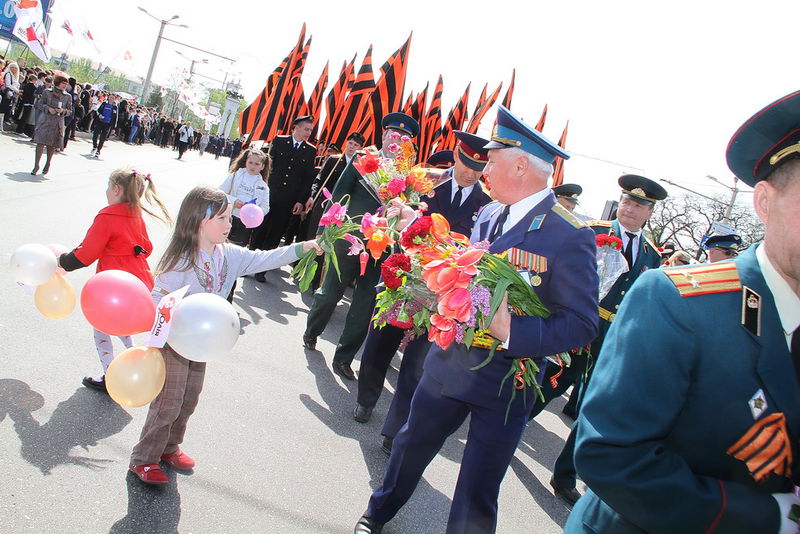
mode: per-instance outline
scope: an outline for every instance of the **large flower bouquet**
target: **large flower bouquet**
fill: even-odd
[[[488,328],[503,299],[504,293],[508,292],[508,303],[516,314],[543,317],[549,316],[549,312],[531,286],[504,256],[489,253],[489,242],[470,243],[467,237],[451,231],[447,220],[438,213],[419,218],[401,234],[399,241],[402,252],[390,255],[381,266],[385,289],[377,296],[377,310],[373,320],[374,326],[379,328],[388,324],[407,329],[407,338],[422,335],[427,331],[428,339],[444,349],[456,343],[489,349],[487,358],[472,370],[480,369],[491,362],[502,342],[489,335]],[[519,390],[526,396],[530,387],[541,397],[536,378],[539,369],[531,358],[515,358],[509,364],[509,370],[499,385],[498,396],[508,379],[512,379],[509,409]]]
[[[376,213],[351,216],[347,214],[348,196],[334,203],[331,193],[323,188],[327,207],[319,223],[323,230],[318,241],[324,253],[324,270],[332,265],[340,276],[339,268],[334,245],[338,240],[345,239],[351,244],[347,255],[359,255],[361,274],[364,274],[370,255],[376,262],[386,249],[393,244],[399,233],[394,229],[396,218],[387,217],[387,209],[395,200],[418,208],[420,212],[426,211],[428,205],[420,199],[443,181],[443,174],[414,164],[415,148],[408,137],[392,131],[391,141],[385,149],[393,157],[383,157],[372,147],[354,160],[353,165],[361,174],[365,184],[373,189],[381,204]],[[291,274],[297,279],[302,292],[307,290],[318,268],[315,253],[310,251],[300,259]]]

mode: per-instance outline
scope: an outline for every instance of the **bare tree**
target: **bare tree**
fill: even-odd
[[[726,211],[728,199],[722,195],[715,195],[715,201],[691,193],[669,198],[658,203],[651,218],[646,227],[656,245],[661,246],[670,241],[678,248],[689,251],[699,259],[702,254],[700,243],[703,236],[710,230],[712,222],[724,219]],[[746,247],[763,239],[764,230],[761,222],[755,215],[748,199],[736,203],[733,207],[729,218],[730,224],[736,227],[742,239],[742,246]]]

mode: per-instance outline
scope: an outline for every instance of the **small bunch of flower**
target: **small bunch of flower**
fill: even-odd
[[[629,270],[627,261],[620,251],[622,248],[622,241],[619,237],[605,234],[598,234],[596,237],[597,253],[596,251],[597,268],[599,279],[599,297],[601,301],[608,293],[618,278],[623,274]]]
[[[619,237],[607,234],[597,234],[596,237],[596,244],[598,248],[603,247],[609,247],[618,250],[622,250],[622,241]]]

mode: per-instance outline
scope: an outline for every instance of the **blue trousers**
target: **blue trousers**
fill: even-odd
[[[422,377],[425,358],[431,346],[431,342],[427,340],[427,336],[423,333],[423,336],[411,341],[404,351],[399,371],[396,390],[389,409],[381,434],[390,438],[394,438],[408,419],[411,404],[414,393]]]
[[[370,497],[366,515],[381,523],[388,523],[411,496],[426,468],[440,450],[446,439],[461,426],[467,415],[471,416],[467,441],[448,519],[446,534],[483,534],[495,532],[497,520],[497,502],[500,486],[527,423],[527,413],[509,415],[508,421],[504,424],[505,408],[489,408],[443,396],[442,385],[425,372],[413,396],[408,422],[396,436],[382,485]]]

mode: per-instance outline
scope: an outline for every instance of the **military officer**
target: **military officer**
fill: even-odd
[[[376,296],[376,289],[380,276],[379,261],[369,260],[364,276],[359,276],[360,266],[358,256],[347,255],[348,246],[343,239],[335,244],[341,279],[335,269],[329,269],[320,288],[314,293],[314,300],[307,318],[307,327],[303,337],[303,345],[310,350],[315,350],[317,337],[323,332],[346,287],[355,280],[355,288],[343,331],[338,342],[332,365],[333,371],[347,380],[355,380],[355,375],[351,368],[351,364],[367,334]],[[366,183],[351,162],[342,173],[332,193],[333,202],[339,202],[345,195],[349,195],[348,214],[355,216],[369,212],[374,214],[381,204],[374,189]],[[414,119],[404,113],[391,113],[382,118],[382,146],[388,147],[393,133],[415,137],[419,132],[419,125]],[[382,150],[381,156],[385,158],[394,157],[388,150]]]
[[[601,532],[632,533],[721,532],[735,534],[798,532],[798,524],[789,517],[791,506],[800,503],[792,488],[800,482],[800,381],[800,242],[795,234],[800,220],[800,92],[793,93],[762,109],[740,127],[727,147],[727,163],[736,176],[754,189],[754,209],[766,228],[764,240],[729,262],[689,266],[646,272],[627,295],[607,336],[579,418],[575,463],[590,491],[579,500],[564,529],[568,534]]]
[[[455,164],[454,150],[441,150],[432,154],[426,161],[426,165],[433,168],[448,169]]]
[[[466,235],[470,234],[479,209],[491,200],[478,183],[489,155],[483,147],[490,141],[466,132],[454,131],[458,141],[455,151],[459,156],[444,173],[441,184],[437,186],[425,200],[428,205],[428,213],[439,213],[448,220],[451,230]],[[402,340],[405,330],[394,326],[386,326],[378,330],[369,330],[362,355],[358,381],[358,399],[352,415],[357,422],[367,423],[382,391],[385,377],[392,359]],[[405,421],[411,396],[421,375],[422,362],[429,346],[426,338],[421,338],[408,347],[404,353],[397,393],[406,403],[405,408],[397,407],[391,419],[386,418],[389,425],[388,441],[384,440],[384,448],[388,449],[397,430]],[[426,163],[448,161],[448,155],[444,154],[430,159]],[[440,151],[433,155],[449,152],[451,161],[454,151]],[[405,390],[400,391],[401,380]]]
[[[527,422],[530,407],[519,394],[510,405],[510,388],[498,389],[514,358],[528,357],[543,366],[545,356],[590,342],[597,334],[597,275],[595,265],[595,234],[559,204],[547,185],[555,156],[568,157],[564,151],[500,106],[495,134],[487,146],[489,157],[484,173],[491,182],[495,201],[483,207],[473,228],[472,242],[489,239],[491,253],[510,251],[510,256],[520,258],[516,265],[529,279],[543,302],[553,313],[547,318],[511,315],[503,302],[488,329],[492,336],[504,345],[486,366],[472,370],[488,357],[488,345],[482,343],[469,348],[457,343],[444,350],[434,345],[426,356],[423,376],[413,396],[409,419],[396,436],[382,485],[372,494],[366,511],[355,527],[356,534],[378,533],[408,500],[427,466],[449,436],[470,416],[470,428],[448,520],[447,534],[495,532],[499,487]]]
[[[277,136],[272,142],[269,149],[271,168],[268,180],[268,186],[270,194],[270,210],[267,218],[253,239],[257,247],[263,249],[272,249],[278,246],[287,229],[291,216],[302,213],[305,202],[309,195],[315,172],[314,162],[316,154],[316,147],[308,142],[313,129],[314,118],[310,116],[300,116],[294,120],[291,136]],[[258,273],[255,278],[261,282],[265,282],[264,273]]]
[[[622,238],[624,256],[629,266],[629,271],[620,276],[599,305],[600,324],[598,336],[593,342],[589,353],[581,351],[573,355],[571,365],[564,369],[564,374],[558,378],[563,391],[574,380],[585,373],[587,382],[591,376],[590,355],[598,356],[607,331],[615,319],[617,311],[624,297],[638,277],[647,270],[658,268],[661,262],[658,248],[644,235],[643,227],[652,215],[655,203],[668,197],[666,190],[654,181],[641,176],[628,174],[620,177],[618,183],[622,190],[616,219],[612,221],[593,221],[587,222],[597,234],[608,234]],[[573,459],[575,432],[574,426],[553,468],[553,476],[550,482],[555,494],[571,505],[580,497],[576,484],[576,475]],[[545,380],[546,397],[555,395],[559,389],[548,392],[549,380]],[[540,411],[544,406],[540,405],[536,408]],[[576,411],[580,405],[579,398]]]
[[[733,259],[738,255],[738,250],[742,243],[741,237],[736,229],[728,224],[720,221],[715,221],[712,225],[710,232],[701,239],[701,246],[706,252],[708,256],[708,261],[711,263]]]
[[[577,184],[567,183],[553,187],[553,191],[556,197],[558,203],[565,207],[568,211],[573,212],[579,203],[578,197],[582,194],[583,190],[581,186]]]

